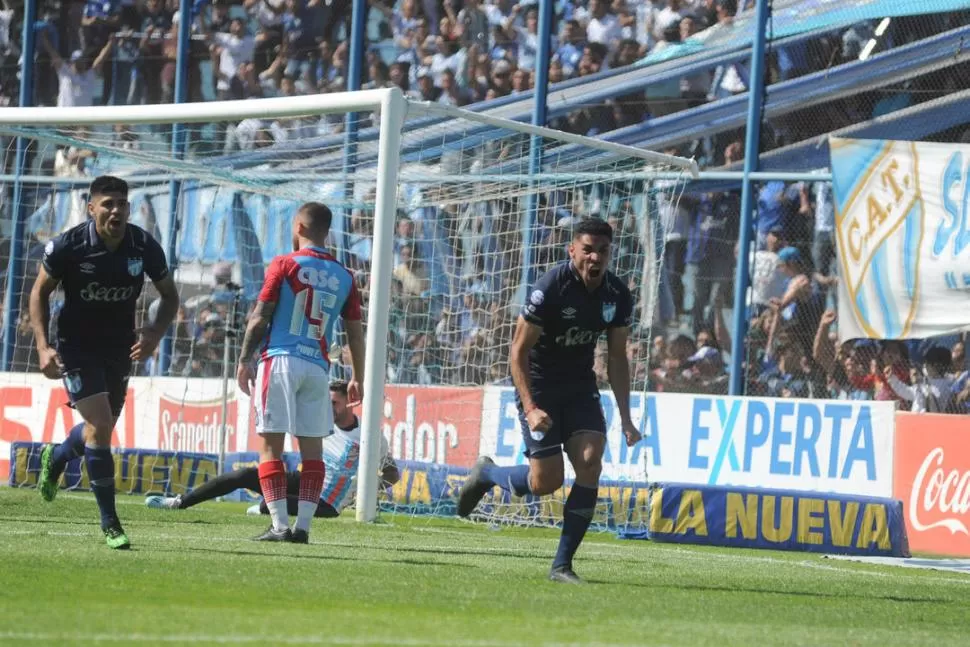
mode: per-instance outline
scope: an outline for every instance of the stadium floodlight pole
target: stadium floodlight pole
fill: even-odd
[[[735,396],[742,395],[744,388],[743,364],[745,359],[745,341],[747,333],[747,291],[750,283],[749,264],[754,223],[753,201],[754,185],[750,175],[758,170],[760,151],[760,133],[765,84],[765,66],[766,32],[771,0],[757,0],[756,7],[754,40],[752,49],[746,133],[739,234],[739,250],[736,269],[732,334],[733,344],[730,366],[729,394]]]
[[[403,125],[407,107],[403,94],[396,86],[384,91],[380,107],[380,137],[376,181],[375,214],[370,295],[367,317],[365,370],[363,388],[360,459],[356,506],[356,519],[360,522],[372,522],[377,516],[377,485],[380,462],[380,446],[381,422],[383,418],[386,369],[386,346],[389,327],[394,228],[397,205],[398,176]]]
[[[551,60],[551,37],[553,18],[553,0],[540,0],[537,30],[538,43],[535,66],[535,83],[531,121],[533,126],[545,127],[547,118],[547,103],[549,79],[548,71]],[[521,284],[519,290],[519,301],[524,303],[530,285],[533,266],[533,235],[534,224],[538,221],[539,197],[535,191],[529,191],[527,209],[521,224],[522,250]],[[530,139],[529,162],[529,172],[534,175],[540,173],[542,169],[543,140],[540,136],[532,135]]]
[[[193,3],[182,2],[179,9],[179,24],[177,40],[176,66],[174,100],[175,104],[185,104],[187,99],[188,71],[190,61],[191,15]],[[169,184],[169,223],[166,253],[171,273],[177,270],[177,246],[180,227],[179,206],[182,189],[182,180],[175,178]],[[159,352],[156,374],[166,375],[170,367],[175,329],[173,324],[163,338]],[[172,157],[177,160],[184,158],[187,152],[187,141],[184,124],[174,123],[172,127]]]
[[[22,289],[21,283],[25,276],[25,265],[24,250],[26,221],[29,216],[29,207],[24,197],[24,177],[27,164],[27,148],[30,140],[22,136],[16,140],[15,169],[13,191],[12,213],[13,219],[6,279],[4,341],[1,361],[3,371],[11,371],[17,339]],[[37,3],[29,0],[24,3],[22,42],[23,64],[21,70],[21,81],[19,91],[19,106],[24,107],[32,106],[35,44],[35,28]]]
[[[361,82],[365,53],[368,6],[367,0],[353,0],[352,9],[346,87],[348,91],[357,91],[361,89]],[[345,129],[343,167],[345,187],[345,205],[353,205],[354,199],[355,183],[350,179],[357,164],[358,136],[358,113],[347,113],[345,120]],[[346,234],[352,207],[345,207],[341,232],[344,236],[344,240],[339,241],[338,249],[341,253],[341,262],[347,263],[348,248]]]

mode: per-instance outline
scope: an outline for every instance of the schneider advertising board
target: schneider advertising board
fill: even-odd
[[[626,448],[619,427],[619,418],[612,395],[605,391],[601,399],[609,430],[603,477],[609,479],[648,480],[710,485],[732,485],[888,497],[892,495],[894,409],[891,402],[871,402],[739,398],[685,394],[631,395],[634,422],[642,427],[644,438],[636,447]],[[484,397],[481,453],[506,466],[525,462],[512,388],[488,387]]]

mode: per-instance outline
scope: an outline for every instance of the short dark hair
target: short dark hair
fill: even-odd
[[[329,388],[331,392],[338,393],[342,395],[347,396],[348,392],[348,383],[343,380],[335,380],[330,383]]]
[[[611,242],[613,239],[613,229],[611,225],[604,220],[597,218],[584,218],[575,226],[573,234],[574,239],[586,234],[596,236],[606,236]]]
[[[323,234],[329,232],[332,221],[332,212],[327,206],[319,202],[307,202],[300,207],[299,212],[305,215],[308,220],[307,224],[310,229],[318,233]]]
[[[115,176],[103,175],[95,178],[92,182],[89,189],[89,195],[92,196],[110,193],[119,193],[127,196],[129,191],[128,183],[124,180]]]
[[[924,363],[930,366],[935,366],[939,371],[944,371],[952,364],[952,355],[950,350],[941,346],[934,346],[927,350],[924,356]]]

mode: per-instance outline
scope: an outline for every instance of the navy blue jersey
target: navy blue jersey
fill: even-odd
[[[102,348],[130,347],[135,341],[135,315],[136,303],[142,291],[145,273],[156,282],[166,277],[169,273],[164,253],[159,244],[145,230],[128,223],[124,240],[116,251],[109,251],[97,232],[94,221],[90,220],[65,232],[46,244],[42,263],[46,271],[51,277],[60,281],[64,294],[63,304],[57,316],[57,345],[95,347]]]
[[[599,288],[590,293],[570,262],[565,262],[545,273],[536,283],[521,314],[528,322],[542,327],[542,333],[529,355],[530,375],[534,391],[540,392],[550,386],[573,385],[588,385],[595,389],[596,380],[593,368],[595,346],[602,332],[608,328],[625,327],[631,325],[633,302],[631,293],[621,280],[608,270]]]

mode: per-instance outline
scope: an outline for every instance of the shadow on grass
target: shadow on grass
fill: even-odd
[[[282,553],[264,552],[253,550],[186,547],[178,550],[155,549],[156,552],[174,552],[178,553],[191,552],[196,552],[235,556],[263,558],[276,558],[281,557],[322,561],[334,561],[387,563],[422,566],[422,567],[435,566],[474,569],[479,567],[468,564],[444,563],[430,563],[424,560],[410,559],[375,559],[358,556],[339,556],[319,554]]]
[[[88,526],[97,525],[98,521],[96,517],[91,519],[78,519],[74,518],[57,516],[45,517],[8,517],[0,516],[0,522],[5,522],[27,524],[54,524],[77,525]]]
[[[871,595],[848,593],[839,593],[819,591],[789,590],[766,588],[731,586],[723,586],[696,584],[686,584],[680,585],[643,582],[615,581],[609,581],[594,579],[590,579],[585,581],[590,584],[616,586],[630,586],[654,590],[688,591],[736,594],[741,593],[804,597],[823,599],[840,599],[873,600],[907,603],[948,603],[953,601],[941,598],[920,598],[891,595]]]
[[[544,551],[536,551],[531,553],[496,550],[478,550],[471,548],[452,548],[445,546],[436,546],[427,548],[417,547],[385,545],[371,546],[362,546],[355,544],[327,541],[321,544],[338,548],[345,548],[389,551],[422,554],[491,557],[499,557],[528,560],[542,559],[551,561],[554,555],[554,550]],[[584,561],[597,562],[644,564],[643,558],[632,554],[628,557],[611,555],[583,556]]]

